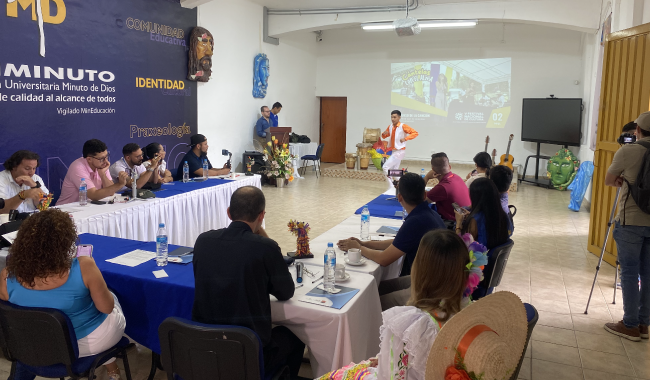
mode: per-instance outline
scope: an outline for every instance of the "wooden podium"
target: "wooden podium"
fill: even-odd
[[[272,137],[275,137],[278,141],[281,144],[285,143],[289,143],[290,139],[290,135],[292,131],[292,127],[271,127],[270,130]]]

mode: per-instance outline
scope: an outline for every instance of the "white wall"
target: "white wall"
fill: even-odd
[[[262,18],[262,7],[247,0],[228,1],[224,0],[215,0],[198,7],[198,25],[207,28],[215,37],[215,48],[213,57],[212,78],[209,83],[198,83],[198,114],[199,132],[207,136],[210,147],[209,157],[214,166],[222,166],[226,158],[220,155],[223,148],[233,152],[233,168],[240,164],[243,151],[252,149],[252,141],[255,122],[260,116],[260,107],[266,105],[270,106],[277,100],[284,105],[279,117],[281,126],[291,126],[294,132],[307,135],[317,141],[319,134],[318,100],[313,93],[316,73],[315,36],[311,33],[303,33],[283,38],[278,46],[259,42]],[[270,76],[266,99],[256,99],[252,97],[253,59],[260,52],[268,54],[270,62]]]
[[[353,151],[361,140],[364,127],[385,128],[390,122],[390,111],[394,108],[390,102],[391,81],[390,66],[391,62],[407,62],[507,57],[512,57],[512,110],[507,129],[488,129],[484,126],[419,130],[421,136],[407,144],[407,158],[428,160],[432,151],[446,151],[452,161],[471,162],[474,155],[483,149],[485,136],[489,134],[491,138],[490,150],[496,147],[498,155],[505,153],[509,133],[515,135],[511,150],[516,162],[523,166],[526,156],[535,154],[536,144],[521,142],[521,106],[523,97],[547,97],[551,94],[561,98],[583,98],[583,33],[535,25],[505,24],[505,43],[501,43],[503,30],[502,23],[483,23],[472,29],[424,31],[419,36],[400,38],[391,32],[365,32],[357,28],[324,31],[324,41],[319,44],[316,96],[346,96],[348,100],[348,113],[347,152]],[[553,155],[560,147],[556,145],[542,145],[542,154]],[[540,173],[545,173],[546,161],[540,164]],[[572,147],[572,151],[578,156],[580,148]],[[529,174],[535,170],[532,159]],[[573,83],[580,80],[579,86]]]

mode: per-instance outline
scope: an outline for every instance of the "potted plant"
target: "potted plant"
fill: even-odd
[[[290,154],[287,143],[280,145],[278,141],[275,137],[272,137],[272,141],[268,142],[267,146],[264,150],[264,158],[265,164],[264,169],[264,173],[275,182],[276,187],[283,187],[294,179],[293,175],[293,166],[292,161],[295,157]]]

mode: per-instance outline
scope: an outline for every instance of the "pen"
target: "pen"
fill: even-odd
[[[305,284],[302,283],[298,285],[297,284],[295,288],[299,288],[303,286]]]
[[[323,279],[324,276],[323,275],[317,279],[312,281],[312,284],[322,279]]]

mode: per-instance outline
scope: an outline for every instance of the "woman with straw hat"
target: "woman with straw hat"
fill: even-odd
[[[476,281],[468,281],[481,271],[476,265],[484,265],[487,261],[482,253],[485,249],[475,243],[471,246],[476,252],[470,253],[463,239],[449,230],[433,230],[424,235],[420,243],[411,272],[411,296],[407,306],[390,308],[382,313],[383,323],[380,329],[381,340],[379,353],[376,357],[358,364],[353,363],[341,369],[322,376],[321,380],[365,379],[424,380],[426,364],[430,349],[443,325],[453,316],[469,303],[469,296],[475,287]]]
[[[426,365],[426,380],[499,380],[511,378],[516,370],[526,343],[528,326],[525,308],[519,297],[512,293],[503,291],[492,294],[478,300],[453,317],[438,334],[431,348]]]

